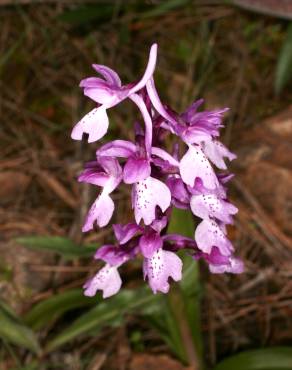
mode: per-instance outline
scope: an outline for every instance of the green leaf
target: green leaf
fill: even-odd
[[[219,363],[213,370],[279,370],[292,370],[292,347],[273,347],[264,349],[252,350],[243,352],[228,358]]]
[[[183,274],[183,278],[177,286],[173,286],[168,296],[164,298],[167,303],[167,309],[163,310],[164,320],[157,327],[161,335],[171,347],[174,352],[183,362],[187,363],[193,361],[195,357],[202,363],[202,353],[203,355],[200,321],[200,301],[199,296],[201,291],[201,287],[199,279],[199,272],[198,263],[189,256],[183,255],[181,256],[184,265]],[[191,213],[187,211],[178,209],[173,209],[170,224],[168,230],[169,233],[178,233],[193,238],[195,221]]]
[[[81,288],[72,290],[57,294],[41,302],[36,305],[25,315],[24,319],[25,323],[35,330],[39,330],[51,322],[54,321],[70,310],[80,307],[96,304],[96,302],[100,300],[99,298],[91,298],[85,297]]]
[[[291,22],[287,30],[287,34],[281,49],[276,68],[275,83],[275,90],[278,95],[281,91],[292,78],[292,24]]]
[[[40,347],[33,331],[24,324],[20,319],[4,302],[0,301],[0,338],[8,342],[30,350],[37,354],[40,353]]]
[[[188,237],[193,238],[194,232],[194,219],[191,212],[185,210],[174,208],[172,211],[170,222],[168,228],[168,233],[177,233]]]
[[[195,347],[199,357],[203,359],[203,342],[201,332],[201,304],[202,288],[200,280],[199,269],[199,263],[195,261],[189,256],[185,256],[183,259],[184,265],[184,269],[183,278],[180,283],[182,299],[184,303],[184,311],[187,318],[188,326],[190,330]]]
[[[114,10],[115,4],[113,3],[103,3],[96,5],[97,4],[87,5],[82,5],[70,10],[66,10],[57,18],[61,21],[75,25],[79,25],[86,24],[91,21],[96,21],[100,24],[109,21],[111,18]]]
[[[39,250],[44,250],[56,253],[61,255],[68,259],[80,257],[89,257],[93,255],[96,250],[96,247],[91,245],[86,246],[86,245],[79,246],[67,238],[54,236],[28,236],[24,237],[16,238],[16,242],[28,248]]]
[[[190,0],[169,0],[167,1],[162,2],[159,4],[154,6],[152,10],[147,11],[142,14],[141,18],[144,18],[155,17],[163,15],[177,8],[182,7],[190,2]]]
[[[143,313],[143,309],[157,299],[148,288],[147,290],[143,288],[144,289],[138,289],[134,291],[130,290],[124,290],[117,295],[109,299],[101,301],[98,305],[87,312],[80,317],[50,341],[49,342],[46,347],[46,351],[48,352],[52,351],[66,343],[74,339],[80,335],[86,334],[90,331],[100,329],[106,325],[110,325],[123,315],[127,313],[132,312],[135,308],[135,314],[138,309]]]

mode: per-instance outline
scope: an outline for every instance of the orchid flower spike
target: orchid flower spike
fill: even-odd
[[[195,260],[203,259],[208,266],[211,273],[241,273],[244,269],[242,261],[234,255],[234,247],[227,235],[227,225],[232,224],[234,216],[238,210],[227,198],[228,182],[233,175],[227,172],[226,158],[231,161],[237,157],[219,141],[220,130],[223,126],[223,115],[227,112],[227,108],[210,111],[199,110],[203,103],[202,99],[196,101],[182,113],[178,113],[162,102],[155,86],[154,77],[157,55],[157,45],[153,44],[150,49],[148,62],[144,73],[138,82],[122,85],[119,75],[107,66],[94,64],[93,68],[101,76],[82,79],[80,85],[85,95],[98,104],[96,107],[82,118],[74,127],[71,135],[74,140],[81,140],[86,133],[89,143],[99,140],[106,134],[109,124],[107,109],[111,108],[128,98],[137,108],[139,125],[135,119],[133,126],[134,142],[128,141],[123,138],[117,138],[96,148],[96,159],[86,164],[78,180],[100,188],[99,194],[88,212],[82,231],[87,232],[107,226],[114,216],[115,203],[113,194],[122,182],[131,188],[131,202],[133,211],[132,222],[125,224],[113,224],[115,240],[98,248],[94,258],[103,261],[104,266],[84,284],[84,295],[94,296],[99,289],[105,299],[120,291],[122,282],[118,269],[122,265],[140,255],[143,259],[143,276],[154,293],[169,291],[171,279],[176,282],[182,280],[183,262],[176,252],[183,250]],[[167,228],[172,216],[172,208],[179,208],[192,213],[197,225],[193,239],[177,234],[167,234]],[[173,147],[167,147],[166,136],[172,136]],[[182,154],[177,148],[184,148]],[[141,119],[144,125],[140,125]]]

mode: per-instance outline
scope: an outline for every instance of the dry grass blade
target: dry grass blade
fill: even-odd
[[[42,186],[48,186],[62,201],[70,207],[74,209],[75,209],[78,203],[76,199],[54,175],[45,171],[41,171],[38,173],[38,177],[41,181]]]

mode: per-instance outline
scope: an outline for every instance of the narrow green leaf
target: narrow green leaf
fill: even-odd
[[[110,20],[112,16],[114,10],[115,4],[113,3],[100,3],[102,4],[83,5],[75,7],[74,9],[66,10],[57,18],[61,21],[75,25],[79,25],[86,24],[91,21],[96,21],[100,24]]]
[[[183,258],[184,266],[184,272],[182,281],[180,282],[181,292],[183,300],[185,307],[185,314],[187,318],[188,324],[197,353],[200,358],[203,358],[203,342],[201,332],[201,304],[202,288],[200,280],[199,271],[199,266],[198,262],[193,260],[190,256],[186,256]]]
[[[155,17],[163,15],[177,8],[182,7],[190,2],[190,0],[167,0],[169,1],[162,2],[159,4],[154,6],[151,10],[144,12],[141,16],[141,18],[144,18]]]
[[[264,349],[252,350],[243,352],[228,358],[219,363],[213,370],[279,370],[292,370],[292,347],[273,347]]]
[[[201,287],[199,279],[199,270],[198,263],[191,258],[192,257],[184,255],[181,256],[184,266],[183,277],[179,284],[178,289],[172,289],[168,298],[171,309],[173,313],[173,321],[177,322],[180,327],[180,334],[176,333],[176,338],[173,338],[173,341],[181,341],[180,347],[184,348],[184,355],[189,361],[191,356],[192,358],[197,357],[200,362],[202,362],[203,350],[203,344],[201,335],[200,302],[199,295],[201,291]],[[169,230],[170,233],[178,233],[193,238],[194,232],[195,221],[191,213],[183,210],[174,209],[172,215]],[[193,343],[193,349],[189,347],[189,353],[186,355],[186,347],[190,341]],[[170,333],[174,333],[173,329]]]
[[[4,67],[9,61],[12,57],[13,55],[22,44],[24,37],[23,33],[16,42],[1,56],[0,61],[0,73],[1,73]]]
[[[55,337],[47,344],[46,349],[47,352],[53,351],[57,348],[83,334],[86,334],[90,331],[100,329],[105,325],[109,325],[122,315],[131,311],[140,309],[142,312],[144,307],[156,300],[156,296],[148,289],[147,290],[143,288],[144,289],[138,289],[134,291],[130,290],[124,290],[117,295],[109,299],[103,301],[80,317],[62,332]]]
[[[89,306],[96,304],[101,299],[97,297],[93,299],[84,296],[83,291],[79,289],[72,290],[57,294],[41,302],[36,305],[25,315],[24,319],[25,323],[35,330],[38,330],[60,317],[66,312],[73,309],[80,307]]]
[[[89,246],[83,245],[81,246],[76,244],[67,238],[55,236],[27,236],[25,237],[21,237],[16,239],[16,243],[17,242],[25,247],[32,249],[40,250],[44,250],[55,253],[59,254],[68,259],[71,259],[79,257],[89,257],[93,255],[96,250],[96,246],[88,245]]]
[[[281,49],[276,68],[275,83],[275,90],[278,95],[281,91],[292,78],[292,21],[287,30],[287,34]]]
[[[164,314],[165,310],[165,303],[166,303],[165,299],[162,299],[160,303],[160,307],[157,311],[150,313],[152,314],[147,314],[144,316],[145,318],[154,329],[158,332],[160,336],[170,348],[176,356],[182,360],[183,361],[185,361],[185,358],[181,355],[180,351],[180,347],[176,346],[175,340],[173,340],[173,336],[171,335],[170,334],[168,326],[166,322],[166,315]]]
[[[0,338],[8,342],[30,350],[36,353],[40,353],[40,347],[33,331],[23,323],[20,319],[4,302],[0,301]]]

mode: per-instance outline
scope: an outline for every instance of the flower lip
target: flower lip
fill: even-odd
[[[197,244],[199,249],[205,253],[210,254],[213,247],[217,247],[222,255],[226,256],[230,256],[234,249],[232,243],[229,241],[224,233],[217,223],[213,220],[209,220],[205,219],[197,227],[195,233],[195,240]]]
[[[155,219],[155,214],[156,206],[159,206],[163,213],[169,207],[171,200],[171,194],[169,189],[164,183],[157,179],[150,176],[148,178],[135,184],[132,191],[132,201],[133,199],[132,205],[134,209],[136,223],[139,224],[142,218],[144,221],[145,225],[150,225]]]
[[[148,281],[151,288],[154,294],[155,294],[159,291],[166,293],[168,292],[170,287],[168,281],[170,277],[175,281],[181,280],[182,276],[182,261],[174,252],[166,251],[160,248],[161,249],[156,250],[151,258],[145,258],[143,264],[144,280],[148,276]]]
[[[116,267],[111,266],[107,263],[96,275],[85,283],[83,287],[85,289],[83,293],[87,296],[92,297],[96,294],[97,290],[103,290],[103,298],[107,298],[115,294],[120,290],[122,282],[119,274]]]

